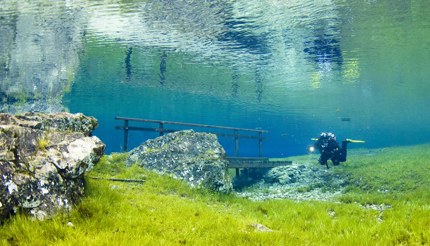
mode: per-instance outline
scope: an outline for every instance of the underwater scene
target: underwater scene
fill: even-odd
[[[0,140],[1,179],[0,196],[0,245],[429,245],[430,238],[430,2],[426,0],[318,0],[201,0],[90,0],[0,0],[0,119],[2,136],[27,139],[34,146],[25,148],[30,157],[16,150],[23,141]],[[38,125],[37,133],[9,132],[11,122],[20,127],[24,126],[24,119],[39,120],[38,112],[53,114],[65,112],[93,117],[97,123],[91,119],[61,115],[52,128]],[[54,203],[63,207],[51,216],[41,212],[44,205],[28,192],[13,205],[6,205],[27,179],[40,189],[48,204]],[[60,187],[83,187],[64,196],[50,194],[43,185],[54,180],[66,180],[63,170],[72,171],[70,155],[83,160],[71,183],[64,181]],[[65,161],[57,159],[65,145],[54,154],[54,141],[71,142],[77,152],[65,154]],[[34,174],[45,165],[52,165],[60,171],[55,176]],[[85,158],[84,144],[97,147]],[[69,134],[66,141],[57,135],[57,128]],[[44,159],[32,169],[31,162]],[[204,132],[217,134],[215,140]],[[83,142],[92,137],[94,142]]]

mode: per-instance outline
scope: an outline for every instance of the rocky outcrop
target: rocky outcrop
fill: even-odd
[[[60,113],[56,114],[26,113],[21,115],[0,114],[0,205],[0,221],[19,211],[30,214],[39,219],[44,219],[59,210],[67,210],[78,201],[84,192],[83,175],[103,155],[105,146],[97,137],[91,136],[91,132],[97,125],[96,119],[79,114]]]
[[[291,165],[273,168],[267,172],[263,179],[268,183],[278,183],[282,185],[299,186],[305,184],[309,185],[310,184],[319,183],[323,182],[329,178],[329,174],[326,169],[322,168],[319,166],[314,166],[296,163]]]
[[[198,133],[191,130],[185,130],[172,133],[153,139],[147,141],[140,146],[130,151],[130,155],[127,161],[128,165],[136,164],[161,174],[171,175],[175,178],[183,180],[190,184],[193,187],[205,187],[215,191],[227,192],[232,189],[232,185],[227,173],[227,163],[224,150],[218,141],[216,135],[207,133]]]
[[[310,163],[302,162],[304,163],[294,163],[290,165],[277,167],[271,169],[258,180],[255,180],[254,185],[245,189],[236,192],[237,195],[255,200],[276,199],[284,199],[284,198],[301,201],[302,200],[335,200],[336,197],[342,193],[346,178],[341,176],[332,171],[335,169],[326,169],[325,166],[317,165]]]

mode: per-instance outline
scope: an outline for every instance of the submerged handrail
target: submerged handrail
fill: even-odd
[[[233,131],[233,133],[217,132],[210,132],[219,136],[234,137],[235,141],[235,155],[238,156],[239,145],[238,138],[249,138],[258,139],[259,147],[259,156],[262,157],[262,142],[264,138],[263,134],[268,132],[267,130],[257,129],[242,128],[225,126],[212,125],[191,123],[171,121],[157,120],[152,119],[136,118],[124,117],[116,116],[114,120],[120,120],[124,121],[123,126],[116,126],[115,128],[120,130],[124,130],[124,140],[123,151],[127,151],[128,147],[128,131],[133,130],[144,131],[148,131],[159,132],[160,137],[166,132],[170,132],[179,131],[179,129],[166,129],[164,125],[169,125],[188,126],[204,128],[212,129],[216,129],[228,131]],[[160,127],[156,128],[131,126],[129,127],[129,122],[152,123],[158,123]],[[247,132],[252,134],[253,133],[258,135],[252,135],[246,134]],[[238,132],[246,132],[240,134]]]
[[[260,132],[265,133],[269,132],[267,130],[257,129],[241,128],[224,126],[212,125],[203,124],[191,123],[180,122],[170,121],[158,120],[150,119],[136,118],[120,117],[118,116],[114,119],[121,120],[125,120],[141,122],[156,123],[169,124],[178,125],[189,126],[193,126],[207,128],[214,128],[230,130],[246,131],[253,132]]]

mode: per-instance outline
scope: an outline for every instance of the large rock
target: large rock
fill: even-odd
[[[316,161],[315,159],[313,163],[308,162],[298,163],[295,162],[290,165],[275,167],[270,169],[260,180],[256,180],[250,191],[248,190],[237,191],[237,195],[255,200],[278,199],[307,200],[314,200],[335,201],[337,196],[338,196],[342,193],[345,182],[345,178],[338,174],[332,169],[327,170],[325,166],[315,165]]]
[[[130,155],[127,161],[127,165],[137,164],[143,167],[157,172],[161,174],[169,174],[178,179],[186,181],[193,187],[205,187],[215,191],[228,192],[233,188],[227,172],[227,163],[224,150],[218,141],[216,135],[207,133],[198,133],[191,130],[185,130],[172,133],[153,139],[147,141],[140,146],[130,151]]]
[[[27,113],[20,115],[0,114],[0,212],[0,221],[19,211],[30,214],[39,219],[44,219],[59,210],[67,210],[78,201],[84,192],[83,179],[84,172],[93,166],[96,161],[103,155],[105,146],[97,137],[91,136],[91,132],[97,125],[96,119],[79,114],[60,113],[56,114]]]
[[[282,185],[310,185],[316,182],[322,183],[328,176],[327,170],[317,166],[313,166],[295,163],[291,165],[272,168],[264,177],[267,183],[278,183]]]

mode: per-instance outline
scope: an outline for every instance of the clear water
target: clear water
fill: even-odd
[[[71,69],[72,83],[62,101],[71,112],[81,112],[98,118],[100,126],[95,132],[107,145],[107,152],[120,151],[124,135],[114,127],[123,123],[113,120],[115,116],[134,117],[261,129],[269,130],[263,143],[263,155],[273,157],[287,156],[306,153],[306,146],[322,131],[332,131],[340,138],[365,139],[367,144],[350,147],[371,148],[428,143],[430,138],[430,80],[430,2],[426,0],[371,0],[363,1],[325,0],[318,1],[304,0],[287,1],[277,0],[176,1],[55,1],[17,1],[1,0],[1,20],[32,16],[37,20],[54,16],[55,24],[39,21],[38,27],[50,29],[65,26],[77,31],[71,37],[71,43],[81,40],[82,44],[78,50],[79,64]],[[257,141],[245,140],[240,143],[240,155],[258,156]],[[131,132],[129,146],[134,147],[155,134]],[[220,139],[229,154],[233,153],[233,139]]]

